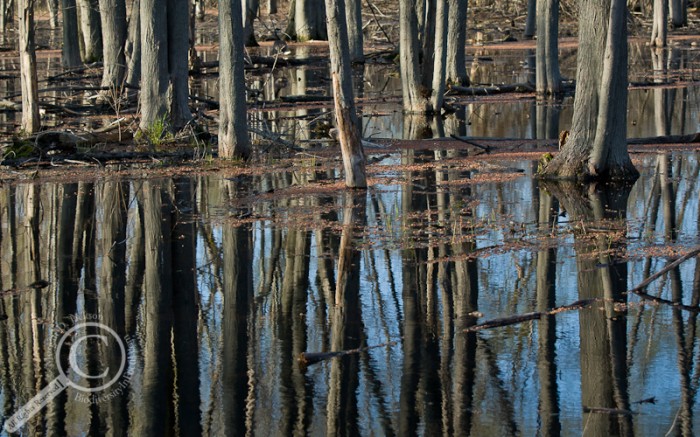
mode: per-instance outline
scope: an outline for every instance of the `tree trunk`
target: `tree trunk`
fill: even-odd
[[[259,4],[259,0],[244,0],[245,7],[243,10],[244,36],[245,46],[250,47],[255,47],[259,45],[256,40],[253,26],[255,17],[258,17],[260,5]]]
[[[363,188],[367,186],[365,166],[365,158],[361,143],[361,127],[358,120],[354,100],[352,82],[352,71],[350,63],[350,51],[347,43],[348,37],[345,14],[346,10],[344,0],[326,0],[327,20],[327,27],[331,64],[331,75],[333,86],[335,106],[335,115],[344,166],[346,186],[350,188]]]
[[[616,0],[612,3],[618,8],[611,14],[610,2],[603,0],[588,0],[581,3],[580,18],[578,63],[576,80],[577,88],[574,103],[574,114],[569,138],[562,150],[539,174],[545,178],[580,179],[598,178],[635,179],[638,175],[629,158],[625,141],[626,133],[627,77],[626,5],[624,1]],[[600,32],[600,28],[606,28],[607,32]]]
[[[20,69],[22,101],[22,118],[21,129],[27,134],[32,134],[36,132],[40,129],[40,121],[37,78],[35,46],[34,0],[18,0],[18,18]]]
[[[126,9],[125,0],[99,0],[100,15],[102,31],[103,53],[103,61],[104,67],[101,86],[110,88],[116,91],[121,90],[124,81],[126,61],[125,51],[126,37]],[[134,2],[132,7],[138,9],[139,4],[138,0]]]
[[[674,28],[684,27],[687,26],[687,0],[670,0],[670,7],[671,23]]]
[[[553,95],[561,92],[561,80],[558,57],[558,38],[559,0],[537,0],[537,35],[536,68],[536,90],[538,95]]]
[[[219,120],[219,157],[228,159],[236,157],[247,158],[251,153],[246,124],[246,106],[244,64],[243,28],[241,13],[241,0],[220,0],[219,5],[220,58],[219,71],[220,111]]]
[[[267,5],[267,8],[268,14],[276,14],[278,10],[278,7],[277,0],[268,0],[266,1]]]
[[[61,0],[63,23],[63,36],[62,59],[62,66],[72,68],[81,65],[80,49],[78,37],[78,26],[77,15],[76,0]]]
[[[399,6],[400,34],[399,52],[400,60],[400,72],[402,84],[403,109],[404,113],[427,113],[429,109],[428,90],[421,84],[420,77],[420,70],[418,48],[418,22],[416,14],[416,0],[401,0]]]
[[[313,40],[326,40],[327,38],[325,11],[324,0],[293,0],[290,2],[289,17],[289,23],[285,32],[297,41],[302,42]]]
[[[448,0],[436,0],[435,23],[435,37],[434,42],[435,44],[433,64],[431,95],[430,101],[431,105],[430,111],[435,114],[440,114],[443,105],[445,88],[447,49],[448,14],[450,13]]]
[[[597,129],[588,166],[590,176],[614,179],[635,179],[640,175],[634,167],[628,154],[626,141],[627,133],[628,68],[627,15],[627,9],[626,0],[613,0],[611,7],[601,86],[598,114]]]
[[[133,87],[138,87],[140,83],[141,71],[141,40],[140,5],[140,0],[133,0],[131,12],[129,19],[128,30],[128,37],[125,46],[125,53],[128,63],[126,81],[126,85]]]
[[[535,36],[536,28],[536,20],[537,0],[528,0],[527,13],[526,23],[525,28],[523,35],[523,39],[531,39]]]
[[[351,63],[359,63],[364,62],[363,42],[361,0],[346,0],[346,18],[348,35],[350,59]]]
[[[189,37],[189,0],[168,0],[168,39],[167,43],[168,53],[168,66],[170,78],[170,126],[177,131],[181,129],[193,118],[188,105],[189,100],[188,65]]]
[[[469,86],[470,82],[466,67],[465,51],[466,39],[467,13],[467,0],[448,0],[449,9],[448,20],[447,53],[447,69],[446,82],[463,86]]]
[[[80,30],[82,46],[82,58],[84,62],[89,63],[97,61],[102,58],[103,53],[102,42],[102,38],[99,7],[98,0],[78,0],[80,24]]]
[[[58,20],[60,6],[59,4],[59,0],[47,0],[47,8],[49,12],[49,20],[50,26],[53,30],[58,27],[59,19]]]
[[[654,0],[653,7],[653,18],[651,40],[651,46],[656,47],[665,47],[667,44],[667,32],[668,10],[668,0]]]
[[[169,107],[168,96],[169,92],[168,67],[168,25],[166,0],[141,0],[140,7],[141,33],[141,46],[142,60],[141,64],[142,76],[140,87],[140,98],[141,114],[140,129],[145,130],[153,126],[156,121],[167,119]]]

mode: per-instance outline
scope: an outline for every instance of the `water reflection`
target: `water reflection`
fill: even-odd
[[[0,341],[2,416],[6,419],[58,374],[55,356],[60,330],[76,317],[94,315],[126,339],[128,366],[124,392],[92,402],[72,388],[57,397],[24,427],[25,434],[154,434],[387,435],[438,434],[503,435],[520,434],[653,435],[669,431],[692,436],[696,419],[697,314],[663,305],[645,306],[625,291],[666,265],[666,245],[698,244],[697,155],[639,156],[643,176],[634,187],[542,185],[531,179],[532,163],[512,162],[525,171],[514,178],[497,179],[492,167],[475,165],[455,151],[422,152],[406,150],[389,161],[406,166],[382,171],[386,178],[367,193],[339,193],[321,188],[335,176],[313,170],[222,179],[215,176],[179,177],[175,179],[0,185],[1,312]],[[700,302],[697,260],[687,262],[650,286],[646,292],[691,306]],[[464,333],[480,319],[547,309],[586,298],[600,299],[593,307],[494,330]],[[97,341],[80,348],[78,365],[91,374],[117,365],[118,351]],[[402,122],[407,139],[449,128],[411,117]],[[307,367],[298,364],[301,352],[354,351]],[[48,288],[29,287],[38,280],[48,280]],[[59,365],[71,367],[68,357],[60,356]],[[101,381],[81,381],[96,387]],[[637,403],[653,397],[657,403]]]

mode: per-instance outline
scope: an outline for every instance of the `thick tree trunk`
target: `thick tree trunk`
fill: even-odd
[[[626,0],[613,0],[611,8],[600,95],[597,125],[597,129],[588,166],[590,176],[614,179],[635,179],[640,175],[634,167],[628,154],[626,141],[627,133],[628,61],[627,22],[627,9]]]
[[[346,186],[350,188],[363,188],[367,186],[365,166],[365,157],[361,142],[361,127],[358,120],[354,100],[352,82],[352,73],[345,13],[345,0],[326,0],[327,20],[327,27],[331,64],[331,75],[333,86],[335,106],[335,115],[344,166]]]
[[[653,7],[653,18],[651,40],[651,46],[656,47],[665,47],[667,44],[667,32],[668,10],[668,0],[654,0]]]
[[[447,53],[447,69],[446,82],[463,86],[469,86],[470,82],[466,67],[465,51],[466,39],[467,13],[467,0],[448,0],[449,9],[448,20]]]
[[[128,37],[125,46],[125,53],[127,61],[127,68],[126,85],[133,87],[138,87],[140,83],[141,71],[141,40],[140,5],[140,0],[133,0],[131,13],[129,18],[128,29]]]
[[[418,45],[418,22],[416,14],[416,0],[401,0],[399,5],[400,37],[399,49],[400,55],[400,72],[402,84],[403,108],[404,113],[427,113],[429,109],[429,91],[421,84]]]
[[[362,0],[346,0],[346,17],[348,36],[350,59],[351,62],[356,63],[364,62],[363,42],[362,21],[361,6]]]
[[[63,23],[63,36],[62,59],[62,66],[70,68],[81,65],[80,49],[78,37],[78,26],[76,0],[61,0]]]
[[[125,51],[126,37],[126,9],[125,0],[99,0],[103,47],[103,61],[104,67],[101,86],[110,88],[116,91],[121,90],[124,81],[126,61]],[[139,2],[135,0],[133,7],[139,9]]]
[[[430,112],[436,114],[440,114],[443,104],[444,98],[446,71],[447,49],[448,13],[450,13],[448,0],[436,0],[435,23],[435,44],[433,64],[431,95],[430,101],[431,105]]]
[[[22,119],[21,128],[25,133],[30,134],[37,132],[40,128],[40,120],[37,79],[35,45],[34,4],[34,0],[18,0],[18,18],[20,68],[22,101]]]
[[[327,40],[325,11],[324,0],[292,0],[290,4],[289,14],[289,23],[285,32],[297,41],[302,42],[313,40]]]
[[[168,66],[170,78],[170,122],[173,129],[180,130],[193,118],[188,105],[189,98],[188,69],[189,34],[189,0],[168,0],[168,39],[167,43],[168,53]]]
[[[627,77],[626,5],[623,0],[614,0],[615,14],[611,14],[610,2],[603,0],[586,0],[581,3],[580,17],[578,65],[576,78],[577,88],[574,103],[574,114],[569,138],[562,150],[539,174],[544,178],[587,179],[593,178],[634,179],[639,175],[629,159],[625,140],[626,132]],[[607,32],[601,32],[600,28],[606,28]]]
[[[82,58],[84,62],[89,63],[94,62],[102,58],[103,53],[102,42],[102,38],[99,7],[98,0],[78,0],[77,2],[79,9],[80,27],[80,31],[82,46]]]
[[[243,27],[241,12],[241,0],[220,0],[219,5],[220,58],[219,71],[220,111],[219,120],[219,154],[221,158],[247,157],[251,154],[246,123],[246,105],[244,64]]]
[[[141,61],[142,78],[140,86],[140,98],[141,114],[140,129],[148,129],[153,126],[156,121],[166,119],[168,115],[169,106],[168,53],[168,46],[167,5],[166,0],[142,0],[140,4],[142,63]]]
[[[536,90],[538,95],[553,95],[561,92],[561,78],[558,57],[558,31],[559,9],[559,0],[537,0],[537,40],[536,63]]]

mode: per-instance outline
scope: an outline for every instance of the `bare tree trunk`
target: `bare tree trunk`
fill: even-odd
[[[327,40],[325,9],[323,0],[293,0],[290,2],[289,17],[289,23],[285,32],[297,41],[302,42],[313,40]]]
[[[436,0],[435,23],[435,35],[434,44],[435,44],[433,64],[431,96],[430,101],[430,112],[439,115],[442,109],[444,98],[446,74],[447,46],[448,19],[449,9],[449,5],[448,0]]]
[[[243,0],[244,7],[243,12],[244,36],[245,46],[250,47],[255,47],[259,45],[256,40],[253,27],[254,21],[258,16],[260,7],[259,0]]]
[[[141,61],[142,79],[140,85],[140,95],[141,119],[139,128],[143,130],[149,129],[158,120],[167,120],[170,107],[168,98],[169,92],[168,67],[168,29],[167,6],[166,0],[141,0],[140,5],[141,37],[141,51],[142,57]]]
[[[449,7],[448,22],[447,49],[447,69],[446,82],[463,86],[469,86],[470,82],[466,67],[465,51],[466,39],[467,15],[467,8],[468,4],[467,0],[448,0]]]
[[[418,23],[416,13],[416,0],[401,0],[399,6],[400,34],[399,53],[400,51],[400,72],[402,84],[403,106],[404,113],[427,113],[429,106],[428,98],[429,96],[428,90],[421,84],[418,48]]]
[[[70,68],[81,65],[80,49],[78,37],[78,26],[76,0],[61,0],[63,24],[63,36],[62,59],[62,66]]]
[[[205,17],[205,10],[206,6],[205,4],[205,0],[194,0],[195,4],[196,13],[196,17],[201,21],[203,21]]]
[[[638,173],[629,159],[625,138],[626,133],[627,77],[626,3],[621,0],[613,0],[613,8],[606,0],[588,0],[581,2],[578,63],[576,80],[577,88],[574,103],[574,112],[570,136],[562,150],[539,174],[545,178],[582,179],[636,179]],[[608,32],[600,32],[600,27],[605,27]]]
[[[22,105],[22,119],[21,128],[25,133],[30,134],[37,132],[40,128],[40,120],[37,79],[35,45],[34,0],[18,0],[18,5],[19,25],[18,23],[19,39],[20,73],[21,79]]]
[[[167,43],[168,51],[168,63],[170,79],[170,120],[172,128],[180,131],[193,117],[188,105],[189,100],[188,65],[189,37],[189,0],[168,0],[168,39]]]
[[[98,0],[76,0],[79,8],[80,31],[82,46],[82,60],[87,63],[94,62],[102,58],[103,53],[102,40],[101,20],[100,16]]]
[[[651,40],[651,46],[658,47],[665,47],[667,44],[667,32],[668,10],[668,0],[653,0],[653,18]]]
[[[352,75],[346,25],[345,0],[326,0],[328,34],[331,65],[331,75],[333,86],[335,106],[335,114],[344,166],[346,186],[350,188],[363,188],[367,186],[365,166],[365,158],[361,143],[361,132],[354,101],[352,85]]]
[[[47,0],[47,8],[49,12],[49,20],[50,26],[53,30],[58,27],[59,19],[58,20],[60,6],[59,4],[59,0]]]
[[[276,14],[278,10],[278,4],[277,0],[266,0],[268,14]]]
[[[561,92],[561,78],[558,57],[558,40],[559,0],[537,0],[537,35],[536,68],[536,90],[538,95],[553,95]]]
[[[674,28],[684,27],[687,26],[687,0],[670,0],[669,6],[670,6],[671,23]]]
[[[361,4],[362,0],[346,0],[346,20],[347,24],[350,60],[353,63],[357,63],[364,62],[363,42],[362,21]]]
[[[133,87],[138,87],[140,83],[141,71],[141,37],[140,0],[133,0],[131,12],[128,25],[128,37],[125,46],[125,53],[128,64],[126,79],[126,85]]]
[[[220,59],[219,72],[219,81],[220,101],[219,154],[220,158],[248,157],[251,153],[246,124],[246,111],[245,82],[244,65],[243,26],[241,14],[241,0],[221,0],[219,4]]]
[[[104,68],[101,86],[110,88],[116,90],[121,90],[124,82],[126,63],[125,47],[126,43],[126,9],[125,0],[99,0],[103,47],[103,60]],[[134,2],[133,7],[138,9],[139,4],[138,0]]]
[[[619,179],[635,179],[640,175],[634,167],[628,154],[626,141],[627,133],[628,59],[627,26],[627,9],[626,0],[613,0],[611,8],[600,95],[596,134],[588,166],[588,170],[591,176]]]
[[[536,20],[537,0],[528,0],[527,13],[526,23],[525,28],[523,35],[523,39],[531,39],[535,36],[536,28]]]

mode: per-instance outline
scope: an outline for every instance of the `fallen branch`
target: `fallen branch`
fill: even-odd
[[[337,357],[365,352],[375,348],[378,348],[396,345],[397,341],[390,341],[382,344],[340,351],[326,352],[302,352],[299,357],[299,363],[303,366],[308,366],[326,360]]]
[[[536,91],[531,85],[523,83],[523,84],[504,85],[492,86],[478,86],[466,87],[450,84],[447,89],[446,95],[464,95],[479,96],[509,93],[530,93]]]
[[[455,135],[451,135],[451,138],[465,143],[481,149],[487,152],[491,152],[491,148],[488,146],[481,145],[472,141],[465,139],[467,138],[462,138]]]
[[[553,308],[547,311],[528,313],[493,319],[487,321],[483,323],[466,328],[463,332],[472,332],[487,329],[512,325],[532,320],[538,320],[545,316],[558,314],[564,312],[575,310],[579,310],[590,306],[595,303],[605,301],[605,298],[595,298],[576,301],[571,304]],[[643,291],[648,285],[671,270],[677,267],[682,263],[700,254],[700,245],[669,264],[643,281],[635,287],[623,293],[623,295],[631,293],[637,295],[643,299],[655,302],[655,303],[668,305],[678,309],[696,313],[700,313],[700,307],[687,305],[650,295]]]

